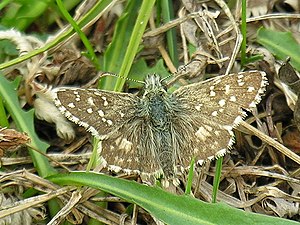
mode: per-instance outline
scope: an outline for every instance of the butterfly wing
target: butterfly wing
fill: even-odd
[[[154,157],[148,152],[141,154],[138,151],[138,144],[142,134],[140,123],[136,118],[136,104],[139,99],[137,96],[127,93],[120,93],[95,89],[67,88],[59,88],[54,90],[54,103],[63,114],[71,121],[83,127],[94,135],[102,140],[102,150],[101,155],[106,161],[110,168],[114,170],[119,170],[122,168],[123,171],[136,170],[142,170],[148,173],[154,172],[160,169]]]
[[[252,71],[221,76],[201,82],[184,86],[176,90],[173,94],[178,101],[187,116],[186,120],[190,125],[191,133],[188,141],[189,145],[183,151],[184,157],[177,156],[186,168],[188,166],[192,157],[196,157],[196,161],[201,160],[211,159],[225,154],[231,146],[233,142],[233,135],[232,128],[237,125],[244,118],[246,114],[242,109],[251,110],[261,100],[260,96],[265,90],[267,83],[265,73],[256,71]]]
[[[55,92],[54,103],[58,108],[68,119],[89,131],[94,135],[98,137],[102,140],[109,138],[109,136],[121,127],[134,116],[134,106],[136,98],[133,94],[121,93],[92,89],[68,88],[59,88],[53,91]]]

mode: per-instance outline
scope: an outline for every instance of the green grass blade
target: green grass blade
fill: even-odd
[[[21,131],[26,132],[29,137],[30,137],[31,141],[30,145],[39,150],[45,153],[49,145],[39,139],[36,134],[34,128],[34,120],[33,122],[34,114],[33,110],[28,111],[24,111],[20,108],[18,98],[16,94],[17,84],[17,79],[13,82],[9,82],[4,76],[0,75],[0,95],[3,101],[5,107],[7,111],[11,116],[17,127]],[[29,149],[29,152],[32,158],[35,167],[41,177],[45,177],[55,173],[55,171],[51,165],[46,157],[37,152],[33,150]]]
[[[104,54],[103,61],[103,70],[106,71],[112,72],[116,74],[120,74],[120,69],[124,59],[126,52],[127,48],[124,46],[128,46],[131,36],[138,14],[138,10],[141,5],[141,1],[135,2],[137,1],[129,1],[123,13],[117,21],[112,40]],[[115,77],[107,76],[100,80],[98,88],[103,89],[110,90],[114,90],[116,78]]]
[[[223,157],[221,157],[217,159],[216,164],[216,169],[214,178],[213,187],[212,199],[212,203],[216,203],[217,198],[217,194],[219,187],[221,174],[222,168]]]
[[[141,6],[135,25],[130,39],[122,65],[120,69],[120,76],[124,77],[128,77],[127,76],[130,70],[135,57],[138,51],[142,38],[143,35],[152,11],[153,5],[154,7],[155,0],[144,0]],[[121,91],[123,86],[125,82],[125,79],[118,79],[118,80],[114,89],[116,91]]]
[[[6,113],[3,103],[3,100],[0,94],[0,126],[3,127],[9,127],[9,124]]]
[[[176,31],[174,27],[166,32],[167,40],[167,44],[170,57],[172,61],[176,68],[179,66],[178,56],[177,45]],[[173,5],[172,1],[168,0],[161,0],[162,16],[164,24],[165,23],[169,23],[173,18],[174,20]]]
[[[186,195],[190,195],[192,191],[191,192],[192,188],[192,184],[193,182],[194,172],[195,158],[192,158],[191,163],[190,161],[190,166],[188,176],[186,188],[185,193]]]
[[[246,50],[247,30],[246,13],[246,0],[242,0],[242,6],[241,27],[241,32],[243,39],[241,45],[241,64],[243,67],[246,63]]]
[[[286,225],[299,224],[295,222],[283,219],[253,213],[249,213],[226,205],[222,203],[206,203],[186,195],[180,196],[175,195],[155,187],[151,187],[131,181],[111,177],[103,174],[80,172],[73,172],[68,174],[60,174],[49,177],[49,180],[60,185],[71,185],[88,186],[105,191],[140,206],[157,218],[167,224],[177,225],[214,224],[229,224],[233,225],[238,224],[243,224]]]
[[[75,31],[76,31],[82,42],[86,48],[88,52],[87,56],[93,63],[97,70],[101,69],[100,68],[100,66],[96,56],[94,52],[94,50],[90,42],[84,33],[80,28],[77,23],[76,23],[68,12],[65,8],[61,0],[56,0],[58,6],[62,14],[65,18],[71,25]]]

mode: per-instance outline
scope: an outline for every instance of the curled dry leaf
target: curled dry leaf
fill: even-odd
[[[283,63],[283,64],[279,70],[278,75],[280,80],[290,87],[288,88],[290,88],[294,93],[298,95],[300,90],[300,81],[298,76],[294,69],[290,64],[289,61],[290,60],[289,57],[285,63]]]
[[[300,91],[300,82],[299,77],[296,72],[290,64],[289,61],[289,59],[287,59],[287,61],[283,64],[279,70],[278,74],[279,78],[282,82],[288,86],[288,88],[286,92],[291,92],[295,94],[292,96],[296,95],[295,101],[294,114],[294,121],[299,131],[300,129],[300,101],[299,97]]]
[[[0,150],[10,150],[18,148],[18,147],[27,143],[30,141],[30,138],[24,133],[19,132],[13,129],[0,128]],[[1,155],[1,151],[0,153]]]
[[[299,209],[299,205],[295,203],[288,201],[288,200],[276,197],[267,197],[263,202],[265,207],[268,211],[273,213],[277,215],[282,218],[289,217],[291,217],[298,214]]]
[[[55,86],[60,85],[68,85],[76,83],[86,83],[96,75],[96,71],[94,67],[88,59],[83,56],[80,56],[80,53],[77,49],[67,48],[62,50],[55,52],[53,56],[53,60],[45,65],[41,66],[35,75],[35,79],[38,79],[44,83],[55,85]]]
[[[292,150],[296,153],[300,153],[300,134],[299,130],[294,127],[295,128],[291,128],[287,129],[282,137],[283,142],[285,146]]]

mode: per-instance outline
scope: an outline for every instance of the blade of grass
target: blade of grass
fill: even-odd
[[[176,31],[174,27],[166,32],[167,40],[167,44],[169,52],[170,57],[175,67],[178,67],[179,63],[178,58],[177,44]],[[162,16],[164,23],[167,23],[174,19],[174,15],[173,10],[174,12],[173,6],[173,2],[169,0],[161,0]]]
[[[56,0],[58,6],[62,14],[71,25],[73,28],[78,34],[83,43],[86,48],[88,52],[87,56],[93,63],[97,70],[101,69],[100,68],[100,66],[91,44],[87,37],[86,36],[81,30],[77,23],[76,23],[68,12],[65,8],[61,0]]]
[[[242,38],[241,49],[241,62],[242,68],[246,63],[246,49],[247,31],[246,13],[246,0],[242,0],[242,14],[241,21],[242,19],[241,26],[241,31],[243,39]]]
[[[194,170],[195,158],[192,158],[190,165],[188,176],[188,178],[186,187],[185,194],[189,195],[191,194],[192,184],[194,174]]]
[[[138,14],[138,10],[141,5],[141,1],[135,2],[137,1],[128,1],[128,2],[122,14],[116,23],[112,40],[104,54],[103,61],[103,70],[106,71],[112,72],[116,74],[120,74],[120,69],[126,53],[126,46],[128,46],[132,33]],[[99,80],[98,88],[108,90],[114,90],[116,79],[115,77],[107,76]]]
[[[141,6],[135,25],[128,45],[124,59],[122,65],[120,69],[120,76],[125,78],[127,77],[131,67],[136,54],[137,54],[138,48],[141,42],[142,37],[149,19],[155,2],[155,0],[144,0]],[[114,89],[116,91],[121,91],[123,86],[125,82],[125,79],[118,79]]]
[[[9,127],[9,124],[6,113],[3,103],[3,100],[1,96],[0,97],[0,126],[3,127]]]
[[[220,180],[222,168],[223,157],[221,157],[217,159],[216,164],[216,169],[214,177],[213,186],[212,199],[212,203],[216,203],[218,189],[219,189]]]
[[[49,177],[48,179],[53,182],[62,185],[74,185],[87,186],[102,190],[124,199],[129,202],[139,205],[153,215],[153,216],[167,224],[177,225],[214,224],[229,224],[233,225],[242,224],[286,225],[299,224],[296,222],[287,220],[253,213],[249,213],[226,205],[223,203],[206,203],[187,195],[179,196],[170,193],[156,187],[150,187],[136,182],[112,177],[102,174],[97,173],[75,172],[67,174],[60,174]]]

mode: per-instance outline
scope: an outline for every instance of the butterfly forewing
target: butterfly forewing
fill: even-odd
[[[109,138],[110,135],[114,133],[128,121],[134,117],[134,111],[135,113],[134,105],[136,98],[133,94],[109,92],[95,89],[66,88],[60,88],[55,91],[56,95],[54,100],[56,105],[63,114],[69,119],[79,125],[84,127],[95,135],[96,135],[103,139]]]

